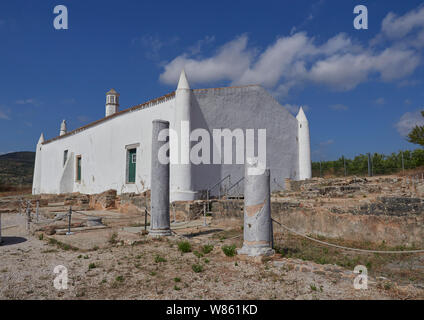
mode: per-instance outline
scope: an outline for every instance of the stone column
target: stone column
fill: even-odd
[[[237,253],[252,256],[272,255],[275,253],[272,247],[272,234],[270,198],[270,170],[266,169],[262,172],[255,172],[258,168],[258,162],[253,160],[247,159],[245,167],[244,192],[244,240],[243,247]]]
[[[159,141],[159,135],[162,130],[169,130],[169,122],[161,120],[153,120],[152,139],[151,168],[151,223],[149,231],[149,235],[158,237],[159,236],[167,236],[171,235],[170,224],[169,202],[170,186],[170,167],[169,160],[167,163],[163,163],[163,158],[161,162],[158,157],[161,147],[170,141]]]

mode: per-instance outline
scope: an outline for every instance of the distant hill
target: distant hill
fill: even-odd
[[[25,152],[16,152],[0,155],[0,185],[7,186],[27,186],[32,184],[34,166],[35,158],[35,152],[23,151]]]

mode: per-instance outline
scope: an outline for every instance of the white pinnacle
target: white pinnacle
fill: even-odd
[[[44,135],[42,132],[41,134],[37,144],[41,144],[42,143],[45,141],[44,136]]]
[[[60,127],[60,135],[62,135],[66,134],[67,130],[66,122],[67,121],[63,120]]]
[[[177,90],[180,89],[190,89],[190,87],[185,73],[184,68],[181,72],[177,88]]]
[[[302,107],[300,107],[297,115],[296,118],[299,122],[306,122],[308,121]]]

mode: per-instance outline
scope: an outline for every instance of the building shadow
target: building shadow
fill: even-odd
[[[26,241],[27,241],[27,239],[22,237],[8,236],[2,236],[2,241],[0,244],[0,246],[14,245],[17,244],[22,243]]]
[[[212,233],[216,233],[224,231],[223,229],[212,229],[210,230],[202,231],[194,233],[184,234],[183,236],[187,237],[188,238],[192,238],[198,236],[210,234]]]

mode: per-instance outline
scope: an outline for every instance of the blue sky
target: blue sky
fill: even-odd
[[[0,2],[0,153],[33,149],[42,131],[47,139],[58,135],[61,119],[67,119],[68,129],[74,129],[104,116],[105,93],[112,87],[121,93],[121,108],[130,107],[174,90],[179,72],[184,65],[192,87],[197,88],[255,83],[263,85],[278,101],[295,113],[298,105],[304,105],[310,123],[313,160],[335,159],[342,155],[351,157],[359,153],[372,152],[388,153],[417,146],[407,143],[403,135],[414,123],[423,123],[418,111],[424,108],[423,58],[424,38],[424,1],[350,1],[346,0],[296,1],[120,1],[17,1]],[[67,5],[69,17],[69,30],[55,30],[53,8],[59,4]],[[368,7],[368,30],[355,30],[353,9],[358,3]]]

